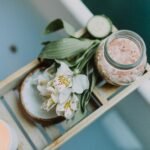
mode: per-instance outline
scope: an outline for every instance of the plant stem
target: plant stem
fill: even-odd
[[[96,48],[99,44],[101,42],[97,40],[88,48],[88,49],[83,55],[84,57],[80,63],[78,64],[76,68],[79,69],[80,73],[81,72],[87,63],[93,56],[95,54]]]

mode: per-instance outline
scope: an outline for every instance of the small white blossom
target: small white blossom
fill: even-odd
[[[79,100],[77,96],[74,94],[73,95],[69,97],[67,101],[63,103],[58,103],[56,107],[56,112],[58,116],[63,116],[67,119],[71,119],[74,115],[74,114],[77,110],[78,108],[78,104]]]
[[[53,83],[56,89],[60,92],[61,92],[66,88],[68,88],[72,86],[72,80],[71,76],[66,76],[68,75],[59,74],[61,75],[57,75],[55,78]]]
[[[45,70],[42,74],[38,75],[39,76],[35,79],[33,79],[33,84],[37,86],[37,88],[40,93],[40,95],[44,96],[48,96],[49,94],[49,92],[47,88],[47,84],[52,80],[52,76],[50,74],[49,76],[48,70],[49,68]]]
[[[68,66],[68,65],[63,62],[59,62],[60,64],[60,66],[57,71],[56,76],[54,79],[54,84],[55,88],[57,88],[60,92],[64,90],[66,88],[72,88],[72,92],[75,93],[80,94],[85,90],[89,88],[89,81],[87,76],[83,74],[75,74],[75,76],[73,72]]]
[[[40,93],[40,95],[44,96],[48,95],[49,92],[48,92],[47,88],[47,84],[49,80],[50,79],[43,77],[45,76],[39,75],[37,79],[37,88]]]
[[[43,103],[41,108],[47,111],[49,111],[54,107],[55,107],[58,102],[58,98],[57,95],[53,94],[55,93],[50,93],[52,94],[48,97],[46,98],[45,99]]]
[[[43,73],[44,74],[39,75],[35,81],[36,81],[37,89],[42,97],[44,101],[42,105],[42,109],[49,111],[53,108],[56,107],[56,111],[57,115],[62,116],[63,116],[67,119],[71,119],[74,115],[78,108],[78,104],[79,100],[76,94],[82,94],[84,90],[88,89],[89,87],[89,81],[87,76],[83,74],[74,73],[68,66],[68,65],[63,62],[58,62],[60,63],[60,66],[57,70],[56,74],[54,75],[50,75],[50,73],[47,68]]]

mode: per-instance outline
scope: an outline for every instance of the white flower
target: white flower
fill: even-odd
[[[34,83],[37,87],[37,91],[38,90],[40,95],[44,97],[42,98],[44,101],[41,107],[43,109],[47,111],[50,111],[55,105],[56,107],[56,105],[58,101],[58,93],[56,89],[54,89],[54,87],[52,85],[53,82],[52,77],[55,78],[51,75],[50,75],[48,71],[49,71],[49,68],[47,69],[42,73],[40,75],[39,74],[37,78],[33,80],[33,85]]]
[[[59,103],[65,103],[63,102],[67,101],[71,94],[72,93],[72,89],[71,88],[67,88],[65,89],[61,92],[59,94],[59,98],[58,99]]]
[[[55,107],[58,102],[58,92],[55,88],[51,86],[52,84],[52,80],[50,80],[47,84],[46,88],[47,94],[43,97],[44,101],[44,103],[42,105],[42,109],[47,110],[45,111],[49,111],[54,107]]]
[[[37,89],[40,93],[40,95],[45,96],[46,96],[50,93],[49,92],[47,89],[47,83],[52,79],[48,72],[48,69],[50,68],[47,69],[43,72],[41,73],[40,71],[40,74],[34,79],[33,80],[33,84],[37,86]]]
[[[71,76],[63,75],[64,74],[59,74],[58,76],[58,73],[54,80],[53,85],[54,83],[55,88],[57,88],[60,93],[62,91],[66,88],[68,88],[72,86],[72,80]]]
[[[49,79],[44,77],[43,75],[39,75],[37,79],[37,88],[40,93],[40,95],[45,96],[46,96],[50,93],[49,92],[47,89],[47,84],[49,80]]]
[[[57,71],[56,76],[53,83],[54,87],[58,89],[58,91],[62,92],[67,88],[71,88],[73,93],[81,94],[83,91],[89,88],[89,81],[86,75],[82,74],[80,74],[74,75],[74,74],[70,68],[63,62],[59,62],[60,64],[60,66]]]
[[[43,103],[41,108],[47,111],[49,111],[54,107],[55,107],[58,101],[58,99],[57,94],[56,96],[53,92],[47,99],[46,97]]]
[[[79,100],[76,94],[82,94],[84,90],[88,89],[89,87],[89,81],[87,76],[83,74],[74,74],[74,73],[68,66],[68,65],[63,62],[59,62],[61,61],[57,62],[60,63],[60,67],[57,70],[56,74],[53,74],[51,77],[48,69],[46,69],[41,75],[40,74],[36,80],[37,89],[39,92],[43,97],[44,101],[42,105],[42,109],[49,111],[56,106],[56,111],[57,115],[62,116],[63,116],[67,119],[71,119],[74,115],[75,112],[77,111],[78,107]]]
[[[78,108],[78,104],[79,100],[77,96],[74,94],[73,95],[69,97],[67,101],[63,103],[58,103],[56,107],[56,112],[58,116],[63,116],[67,119],[71,119],[74,115],[74,114],[77,110]]]
[[[75,75],[73,78],[73,84],[72,89],[74,93],[81,94],[83,93],[83,91],[89,88],[89,81],[87,76],[82,74],[78,74],[80,75]]]

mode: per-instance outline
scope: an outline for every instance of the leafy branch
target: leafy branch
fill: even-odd
[[[64,29],[69,36],[68,38],[64,38],[56,41],[48,41],[41,43],[43,44],[43,48],[39,56],[40,60],[60,60],[66,63],[74,72],[79,73],[83,72],[83,73],[87,74],[88,77],[90,82],[90,86],[88,90],[84,91],[85,92],[81,95],[80,104],[82,112],[84,112],[87,105],[90,99],[92,91],[95,86],[96,82],[96,76],[94,72],[93,66],[94,65],[90,66],[90,61],[93,57],[96,51],[97,46],[100,44],[100,40],[96,39],[93,40],[85,38],[78,38],[74,37],[75,30],[74,27],[65,21],[60,19],[57,19],[52,22],[46,27],[45,32],[47,34],[55,32],[61,29]]]

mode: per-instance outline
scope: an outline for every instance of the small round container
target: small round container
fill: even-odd
[[[18,138],[13,128],[7,124],[7,123],[2,120],[0,120],[0,150],[16,150],[18,146]]]
[[[99,72],[105,79],[108,82],[114,85],[126,85],[131,83],[137,79],[141,76],[142,76],[145,70],[147,62],[146,49],[146,48],[145,44],[143,40],[139,35],[134,32],[126,30],[120,30],[110,35],[106,40],[102,42],[98,48],[96,55],[96,65]]]

